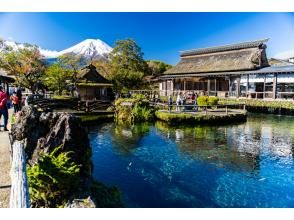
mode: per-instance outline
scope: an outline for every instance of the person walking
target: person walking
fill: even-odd
[[[183,111],[186,111],[186,104],[187,98],[185,94],[184,94],[182,98]]]
[[[198,111],[196,109],[196,94],[193,92],[191,97],[193,109],[194,111]]]
[[[4,131],[8,131],[7,127],[8,121],[8,116],[7,99],[7,95],[3,90],[3,88],[0,84],[0,121],[3,114],[4,120]]]
[[[168,101],[169,111],[173,110],[172,109],[172,103],[173,105],[172,95],[170,94],[168,98]]]
[[[177,106],[176,110],[179,111],[180,111],[180,107],[182,99],[181,101],[181,95],[179,94],[178,93],[176,102]]]
[[[19,102],[18,98],[15,91],[14,93],[13,91],[13,93],[10,98],[10,99],[12,102],[14,109],[14,114],[15,114],[20,110],[19,107]]]
[[[18,109],[21,110],[22,108],[22,90],[20,86],[19,86],[16,91],[16,95],[18,98],[18,105],[19,103]]]

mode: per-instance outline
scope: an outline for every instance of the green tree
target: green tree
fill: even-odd
[[[38,91],[38,90],[42,88],[42,84],[40,80],[41,77],[44,72],[45,68],[44,62],[42,61],[42,57],[38,48],[34,46],[26,47],[15,51],[10,48],[0,53],[0,68],[1,68],[8,72],[8,74],[15,76],[18,84],[23,87],[30,89],[34,93]]]
[[[69,53],[62,55],[59,57],[58,56],[58,61],[63,68],[66,69],[72,73],[72,79],[71,79],[74,84],[76,83],[77,79],[78,72],[81,67],[87,64],[86,59],[81,55],[77,55],[72,53]]]
[[[111,53],[110,53],[111,75],[110,77],[114,85],[114,89],[120,92],[138,88],[142,85],[144,75],[148,72],[148,68],[147,64],[143,58],[143,53],[139,47],[134,40],[130,39],[122,40],[117,41],[115,46]]]
[[[150,71],[149,71],[152,76],[158,76],[162,74],[166,71],[172,67],[172,65],[170,65],[161,61],[154,60],[151,60],[147,61],[148,66]]]
[[[64,68],[60,62],[58,62],[48,67],[46,71],[44,76],[43,76],[42,80],[47,87],[51,90],[53,91],[57,91],[58,95],[62,95],[62,92],[67,89],[68,82],[71,81],[72,73],[72,72]]]

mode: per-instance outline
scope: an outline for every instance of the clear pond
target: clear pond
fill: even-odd
[[[106,123],[96,127],[91,127],[89,134],[93,152],[94,176],[98,181],[117,186],[122,193],[124,202],[128,207],[294,207],[294,117],[268,115],[250,114],[246,123],[235,125],[209,127],[205,126],[187,127],[169,127],[160,121],[153,124],[141,124],[130,127],[117,126],[113,123]]]

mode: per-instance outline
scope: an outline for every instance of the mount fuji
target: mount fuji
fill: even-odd
[[[38,47],[39,50],[42,56],[46,59],[53,59],[65,54],[69,54],[80,55],[87,59],[93,59],[104,60],[108,59],[108,56],[112,49],[108,44],[99,39],[87,39],[73,46],[63,50],[59,51],[49,50]],[[14,50],[17,50],[31,45],[27,44],[17,43],[13,41],[5,40],[0,40],[0,51],[3,51],[10,47]]]

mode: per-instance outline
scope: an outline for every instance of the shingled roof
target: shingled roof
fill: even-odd
[[[185,51],[181,52],[181,61],[177,65],[170,69],[163,74],[176,74],[199,73],[211,73],[215,72],[236,71],[241,71],[258,69],[264,67],[268,66],[268,63],[265,51],[266,47],[264,43],[268,40],[268,39],[260,40],[235,44],[216,47],[205,48],[193,50]]]

